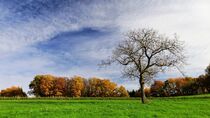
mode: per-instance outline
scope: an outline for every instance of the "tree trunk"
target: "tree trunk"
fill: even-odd
[[[144,104],[146,102],[146,98],[144,90],[144,83],[143,78],[140,78],[139,80],[140,84],[140,88],[141,96],[141,102]]]

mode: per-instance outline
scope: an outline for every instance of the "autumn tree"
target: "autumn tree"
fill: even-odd
[[[116,62],[116,63],[121,65],[124,67],[123,71],[123,75],[126,77],[133,79],[138,79],[140,85],[141,93],[141,100],[144,104],[146,99],[145,95],[144,88],[145,83],[149,81],[156,75],[160,72],[161,72],[170,67],[177,67],[183,64],[184,60],[183,50],[183,46],[182,42],[179,41],[176,36],[175,36],[171,38],[161,34],[157,31],[153,29],[141,29],[137,30],[130,31],[126,34],[126,38],[115,48],[111,57],[107,60],[102,61],[102,65],[109,65]]]
[[[105,79],[100,79],[96,77],[94,77],[89,79],[88,89],[87,93],[88,91],[88,96],[91,97],[127,97],[129,96],[127,91],[126,90],[123,86],[118,87],[116,83],[109,81],[111,80]]]
[[[129,97],[129,95],[126,89],[124,88],[126,87],[121,86],[116,88],[115,96],[118,97]]]
[[[178,95],[184,95],[185,93],[185,89],[184,89],[189,83],[190,85],[190,78],[177,78],[175,83],[176,85],[177,96]]]
[[[175,78],[171,78],[167,80],[166,80],[164,84],[163,91],[164,89],[164,96],[173,96],[177,94],[176,85],[176,79]]]
[[[7,88],[5,89],[0,91],[0,96],[3,97],[27,97],[27,94],[22,90],[23,89],[17,86],[13,86],[9,88]]]
[[[196,78],[188,77],[186,77],[185,80],[184,86],[182,86],[183,94],[186,95],[190,95],[197,94],[198,93],[197,89],[198,91],[198,88],[196,84]]]
[[[187,95],[195,94],[197,90],[195,87],[196,87],[195,84],[195,80],[194,78],[186,77],[184,78],[171,78],[165,81],[163,89],[164,95],[165,96],[172,96]]]
[[[163,88],[164,84],[164,82],[159,80],[155,80],[153,84],[151,86],[151,95],[153,96],[157,96],[157,97],[162,95],[161,92]]]
[[[31,89],[28,93],[31,95],[35,95],[36,97],[40,97],[38,96],[42,97],[43,95],[41,93],[40,85],[40,81],[44,75],[39,75],[35,76],[33,81],[30,82],[29,87]]]
[[[53,87],[54,94],[53,92],[54,96],[66,96],[66,89],[67,83],[66,85],[67,81],[66,83],[66,78],[61,77],[57,77],[54,81],[53,85],[54,83],[54,89]]]
[[[67,88],[69,92],[68,92],[71,97],[81,97],[82,93],[82,91],[83,91],[85,86],[84,85],[84,78],[79,76],[75,76],[73,77],[69,80],[68,81],[68,88]]]
[[[82,92],[82,95],[80,96],[85,97],[89,97],[89,80],[88,79],[84,79],[84,88]]]
[[[109,81],[111,80],[105,79],[104,80],[100,80],[101,87],[100,85],[101,92],[100,95],[102,97],[108,97],[113,96],[116,88],[117,88],[117,84],[113,82]]]
[[[31,94],[34,94],[36,96],[46,97],[53,96],[53,90],[54,84],[53,84],[55,77],[51,75],[37,75],[31,83],[30,82],[29,88],[32,90],[28,92]]]
[[[42,95],[44,95],[44,97],[47,97],[54,96],[53,91],[54,93],[53,89],[54,87],[54,83],[53,83],[55,79],[55,77],[50,75],[47,75],[43,76],[43,77],[40,82],[40,87]]]
[[[101,87],[100,80],[101,79],[94,77],[89,79],[88,93],[89,95],[87,96],[94,97],[99,97],[101,92],[101,88],[100,85]]]

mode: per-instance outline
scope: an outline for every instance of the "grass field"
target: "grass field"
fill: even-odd
[[[199,96],[182,97],[164,98],[152,98],[148,104],[139,104],[139,100],[135,99],[107,100],[100,100],[94,99],[70,100],[40,99],[13,100],[0,100],[0,118],[107,118],[111,117],[122,118],[177,118],[198,118],[196,117],[204,118],[210,117],[210,100],[209,95],[203,95]]]

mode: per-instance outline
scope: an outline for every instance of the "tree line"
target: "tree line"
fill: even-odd
[[[72,78],[62,77],[57,77],[50,75],[37,75],[34,79],[30,84],[29,87],[31,90],[29,93],[38,97],[60,97],[58,96],[67,97],[128,97],[128,93],[124,87],[123,86],[119,86],[119,88],[116,83],[109,81],[111,80],[105,79],[101,79],[94,77],[95,78],[86,79],[82,77],[78,76],[70,77]]]
[[[194,78],[190,77],[178,78],[171,78],[164,81],[156,80],[154,82],[150,87],[151,88],[146,88],[144,89],[145,93],[146,96],[163,97],[174,96],[191,95],[202,94],[206,93],[210,93],[210,65],[206,68],[205,73],[205,74],[198,76],[200,77]],[[138,97],[141,95],[139,90],[132,90],[134,91],[130,91],[129,94],[132,97]]]
[[[70,78],[64,77],[58,77],[50,75],[36,75],[29,85],[30,90],[28,93],[37,97],[130,97],[141,97],[141,90],[136,90],[128,91],[122,86],[117,86],[117,84],[107,79],[102,79],[94,77],[89,79],[84,78],[79,76],[75,76]],[[170,78],[164,81],[159,80],[155,80],[151,86],[144,89],[145,95],[148,97],[152,96],[155,97],[181,96],[184,95],[192,95],[210,93],[210,64],[205,70],[205,74],[201,75],[196,78],[189,77],[175,78]],[[27,97],[27,94],[23,91],[21,87],[13,86],[0,91],[0,97]]]
[[[51,75],[38,75],[34,77],[33,81],[30,82],[29,87],[30,88],[29,95],[33,95],[36,97],[128,97],[129,95],[126,89],[122,86],[118,86],[116,83],[112,82],[108,79],[102,79],[95,77],[88,79],[78,76],[70,77],[72,78],[64,77],[58,77]],[[0,91],[0,96],[3,97],[27,97],[27,94],[19,87],[13,86]]]

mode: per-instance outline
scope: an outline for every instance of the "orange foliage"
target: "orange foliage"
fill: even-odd
[[[192,88],[189,87],[195,82],[193,78],[185,77],[187,78],[171,78],[165,81],[164,92],[165,90],[164,94],[165,92],[165,96],[172,96],[181,95],[190,94],[194,93],[193,90],[190,90],[194,88],[190,87]]]
[[[40,88],[41,92],[44,96],[48,97],[53,95],[53,84],[54,86],[53,82],[55,78],[53,77],[55,76],[49,75],[45,75],[45,77],[44,75],[40,81]]]
[[[68,78],[60,77],[55,77],[51,75],[37,75],[34,79],[30,84],[29,86],[31,90],[30,93],[35,95],[36,96],[46,97],[55,96],[59,96],[78,97],[82,97],[80,96],[87,97],[127,97],[128,95],[127,91],[126,90],[123,86],[121,86],[118,88],[117,84],[107,79],[100,79],[95,77],[88,80],[84,78],[79,76],[75,76],[69,79]]]
[[[129,95],[126,89],[124,88],[126,87],[120,86],[121,87],[117,88],[115,96],[118,97],[129,97]]]
[[[152,96],[161,96],[161,91],[164,85],[164,82],[156,80],[157,81],[153,81],[155,82],[151,85],[151,92]]]
[[[82,93],[82,92],[84,89],[84,78],[83,78],[79,76],[75,76],[71,78],[70,83],[70,88],[71,96],[76,97],[81,97]]]
[[[62,77],[59,77],[55,79],[54,82],[54,96],[67,96],[65,95],[66,87],[66,79]]]
[[[0,91],[0,96],[7,97],[27,97],[26,93],[24,92],[23,92],[22,88],[15,86],[11,86],[13,87],[7,88],[5,89]]]

